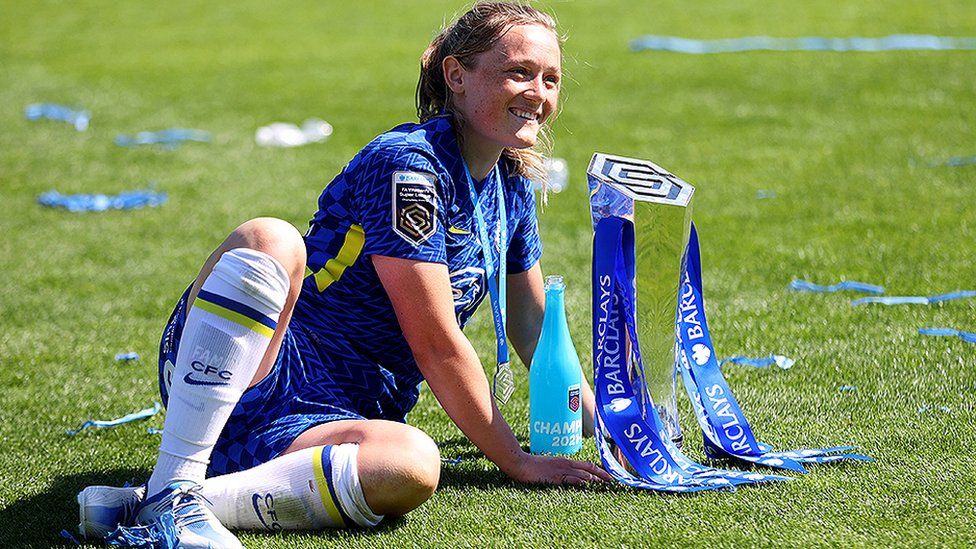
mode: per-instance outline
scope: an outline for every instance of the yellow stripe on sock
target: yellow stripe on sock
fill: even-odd
[[[314,273],[306,267],[306,277],[310,274],[314,275],[318,291],[322,292],[341,277],[345,270],[357,260],[364,246],[365,237],[363,228],[357,224],[352,224],[346,232],[342,246],[335,257],[327,261],[322,269]]]
[[[342,518],[335,501],[333,501],[322,465],[322,453],[325,447],[317,447],[313,453],[313,464],[315,481],[324,507],[336,526],[341,527],[346,526]]]
[[[198,297],[194,302],[193,307],[195,307],[240,325],[248,329],[270,338],[274,335],[274,330],[257,321],[231,310],[207,301]]]

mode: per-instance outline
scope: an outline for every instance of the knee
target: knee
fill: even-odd
[[[366,498],[370,506],[376,514],[400,516],[418,507],[430,498],[438,486],[440,471],[440,457],[438,448],[431,438],[418,429],[408,426],[400,426],[395,436],[385,437],[383,444],[369,449],[366,456],[361,453],[360,472],[370,478],[362,478]],[[363,457],[374,460],[372,466],[362,467]]]
[[[250,220],[237,227],[228,239],[228,248],[245,247],[265,253],[276,259],[287,271],[293,283],[300,284],[304,274],[306,262],[306,251],[302,236],[296,228],[288,222],[276,218],[264,217]]]
[[[402,473],[409,483],[416,504],[412,507],[417,507],[432,496],[438,485],[441,465],[439,450],[435,442],[421,430],[412,427],[405,433],[403,443],[405,459],[402,465]]]

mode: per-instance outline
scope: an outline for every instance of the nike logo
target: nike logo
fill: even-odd
[[[193,385],[207,386],[211,386],[228,385],[228,382],[224,381],[219,381],[199,380],[192,377],[192,372],[186,374],[183,379],[185,383]]]
[[[452,225],[448,229],[449,233],[461,235],[471,234],[470,231],[462,229]]]

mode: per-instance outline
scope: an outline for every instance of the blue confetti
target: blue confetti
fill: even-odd
[[[109,420],[89,420],[83,423],[78,429],[65,431],[70,436],[74,436],[85,429],[92,428],[109,428],[139,420],[146,419],[153,416],[161,410],[161,403],[155,402],[153,406],[124,416],[120,418]]]
[[[789,287],[794,290],[799,291],[825,293],[831,293],[846,290],[877,294],[883,294],[885,289],[881,286],[853,281],[845,281],[829,286],[818,285],[804,280],[793,280]]]
[[[630,45],[632,51],[655,50],[691,54],[731,53],[757,50],[778,51],[832,51],[836,52],[859,51],[871,52],[897,50],[976,50],[976,38],[962,37],[944,37],[929,35],[893,35],[877,38],[850,37],[846,38],[807,37],[793,38],[777,38],[765,36],[759,36],[712,40],[700,40],[669,36],[649,35],[633,40]]]
[[[441,458],[441,462],[444,464],[453,465],[457,465],[462,463],[463,459],[459,457],[455,458]]]
[[[873,303],[887,305],[914,304],[931,304],[960,299],[976,297],[976,291],[970,291],[959,291],[943,294],[931,296],[897,296],[875,297],[867,297],[858,299],[851,302],[852,305],[860,305]]]
[[[783,355],[771,355],[761,358],[751,358],[740,355],[736,355],[722,359],[719,363],[720,366],[729,363],[743,365],[760,368],[765,368],[775,364],[777,366],[782,369],[789,369],[795,364],[795,360]]]
[[[74,545],[78,546],[82,545],[71,533],[64,529],[62,529],[60,533],[61,537],[72,542]]]
[[[838,387],[838,391],[843,392],[853,392],[857,391],[857,387],[855,386],[847,385],[843,385]]]
[[[77,131],[84,131],[89,127],[90,117],[90,113],[85,110],[79,110],[77,111],[62,105],[47,103],[37,103],[29,105],[25,108],[25,117],[29,120],[38,120],[42,118],[53,120],[66,122],[74,126]]]
[[[169,148],[173,148],[184,142],[190,141],[201,142],[211,142],[211,137],[210,133],[202,130],[178,128],[173,128],[154,132],[150,132],[146,131],[137,133],[133,138],[125,135],[118,135],[114,141],[116,145],[128,147],[134,146],[160,144]]]
[[[115,361],[123,361],[127,362],[132,361],[137,361],[141,358],[139,354],[135,352],[129,352],[125,353],[119,353],[115,355]]]
[[[921,414],[932,412],[940,411],[946,413],[950,413],[951,409],[946,406],[935,406],[924,404],[918,408],[918,413]]]
[[[958,337],[964,341],[970,343],[976,343],[976,333],[960,331],[960,330],[952,328],[920,328],[918,332],[922,335],[941,337]]]
[[[62,208],[72,212],[98,212],[113,209],[139,209],[147,206],[155,207],[165,203],[168,197],[166,193],[156,192],[150,189],[123,192],[117,195],[87,194],[63,195],[53,190],[42,194],[38,198],[38,202],[45,207]]]
[[[976,156],[970,156],[968,157],[951,157],[945,161],[944,165],[952,167],[958,167],[970,165],[976,165]]]
[[[173,511],[169,510],[164,512],[153,519],[148,525],[130,526],[119,526],[105,537],[105,543],[108,545],[124,547],[133,547],[143,549],[165,549],[176,548],[180,546]]]
[[[151,435],[161,434],[163,433],[163,429],[152,427],[148,427],[147,429],[147,433]]]
[[[773,191],[757,190],[756,194],[756,198],[760,200],[765,199],[771,199],[776,198],[776,193]]]

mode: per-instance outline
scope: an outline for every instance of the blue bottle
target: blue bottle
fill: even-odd
[[[532,361],[529,374],[530,410],[530,451],[535,454],[574,454],[580,450],[582,443],[582,404],[581,387],[582,375],[580,363],[570,335],[565,312],[564,295],[565,286],[561,276],[547,276],[545,286],[546,303],[542,329]]]

